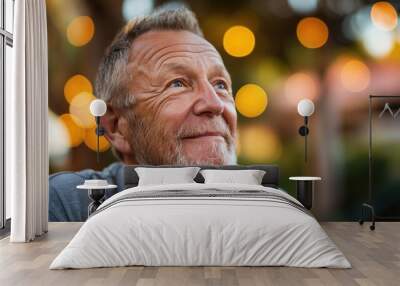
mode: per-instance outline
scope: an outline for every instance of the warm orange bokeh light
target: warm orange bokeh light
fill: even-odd
[[[299,72],[291,75],[286,81],[284,85],[284,93],[287,100],[294,105],[297,105],[298,101],[305,98],[309,99],[313,101],[318,97],[320,90],[320,85],[318,80],[316,76],[310,73]]]
[[[82,143],[84,135],[84,131],[83,126],[79,123],[79,119],[74,116],[71,114],[64,114],[59,117],[60,122],[65,126],[65,127],[68,132],[69,138],[69,145],[70,147],[74,147],[78,146]]]
[[[68,79],[64,86],[64,95],[68,103],[72,103],[71,102],[75,96],[82,92],[93,93],[93,88],[91,82],[84,76],[80,74],[77,74]]]
[[[348,61],[348,62],[344,64],[340,74],[341,81],[343,85],[343,87],[352,92],[360,92],[364,90],[369,86],[370,80],[370,72],[367,66],[362,62],[358,60],[353,59]]]
[[[371,19],[374,25],[381,29],[388,31],[390,31],[396,28],[398,21],[398,16],[395,8],[390,3],[385,1],[381,1],[374,4],[373,5],[370,13]]]
[[[70,23],[67,28],[67,38],[70,44],[74,46],[80,47],[86,45],[92,39],[94,35],[95,29],[94,23],[91,17],[87,16],[80,16],[75,18],[70,22]]]
[[[84,139],[85,145],[92,150],[95,151],[97,150],[97,136],[95,132],[95,129],[97,128],[88,128],[90,129],[86,129]],[[110,148],[110,144],[107,139],[103,136],[100,136],[99,139],[99,150],[100,152],[104,152],[108,150]]]
[[[236,94],[235,99],[235,104],[237,109],[242,115],[246,117],[253,118],[258,116],[262,114],[265,110],[268,104],[268,98],[266,92],[259,86],[255,84],[246,84],[239,89]]]
[[[82,92],[75,96],[71,102],[69,109],[70,113],[80,120],[80,123],[86,128],[91,128],[95,126],[95,120],[93,116],[90,112],[90,104],[92,100],[96,99],[96,98],[93,94],[85,92]]]
[[[253,51],[255,44],[255,37],[252,31],[246,27],[242,26],[233,26],[226,31],[223,37],[223,46],[226,52],[230,55],[236,57],[243,57],[249,55]]]
[[[297,35],[298,39],[303,46],[307,48],[318,48],[323,46],[327,42],[329,34],[328,27],[323,21],[318,18],[314,17],[308,17],[303,19],[298,23],[297,28]]]

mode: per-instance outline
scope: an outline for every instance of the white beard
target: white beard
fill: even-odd
[[[235,151],[235,141],[229,130],[228,126],[223,121],[216,121],[209,124],[220,129],[217,130],[225,130],[226,138],[223,144],[219,143],[213,144],[208,154],[213,154],[209,157],[192,158],[183,152],[182,142],[180,138],[183,129],[179,131],[176,137],[172,137],[162,129],[156,131],[146,123],[136,118],[131,124],[131,146],[135,153],[135,159],[138,164],[157,165],[233,165],[237,163],[237,157]],[[195,130],[185,128],[185,133],[195,132]],[[156,145],[156,142],[164,142],[162,147]],[[197,130],[202,127],[196,127]]]

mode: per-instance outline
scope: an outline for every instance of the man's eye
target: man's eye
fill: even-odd
[[[176,79],[174,80],[169,83],[169,87],[177,88],[182,87],[184,87],[184,83],[183,80],[179,79]]]
[[[227,87],[227,84],[223,81],[218,81],[215,83],[215,87],[218,89],[225,89],[226,91]]]

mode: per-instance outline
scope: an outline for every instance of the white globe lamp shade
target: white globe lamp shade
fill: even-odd
[[[99,99],[96,99],[92,101],[90,105],[90,111],[93,116],[98,117],[102,116],[106,113],[107,109],[107,105],[106,104],[103,100]]]
[[[299,114],[304,117],[307,117],[311,116],[314,112],[314,108],[315,110],[314,104],[311,100],[307,99],[302,99],[298,104],[297,109]]]

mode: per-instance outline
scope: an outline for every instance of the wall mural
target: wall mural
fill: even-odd
[[[82,220],[80,213],[86,215],[89,200],[85,192],[73,192],[74,198],[62,195],[70,192],[71,183],[82,184],[86,178],[114,178],[109,183],[119,188],[107,190],[105,198],[121,190],[123,183],[119,168],[122,162],[129,164],[275,164],[280,166],[280,187],[295,196],[296,185],[288,179],[294,176],[313,176],[323,178],[318,184],[312,211],[318,218],[334,220],[354,220],[360,217],[360,205],[366,199],[368,187],[368,94],[400,94],[400,41],[396,8],[382,11],[387,20],[383,22],[371,10],[380,11],[381,7],[370,1],[311,1],[319,4],[305,7],[302,1],[185,1],[181,3],[159,0],[134,1],[130,0],[102,1],[78,0],[61,1],[47,0],[49,63],[49,147],[50,187],[60,194],[50,196],[52,206],[60,209],[69,202],[82,202],[83,207],[75,205],[70,214],[50,213],[50,219],[59,220],[71,219]],[[207,56],[181,55],[180,61],[161,68],[162,60],[157,63],[157,54],[150,56],[151,49],[178,42],[177,37],[143,35],[141,45],[132,46],[137,57],[130,57],[130,65],[123,67],[129,40],[133,18],[151,13],[161,6],[165,9],[175,9],[183,5],[194,11],[204,38],[185,35],[181,41],[197,41],[192,49],[207,49]],[[385,101],[373,112],[385,122],[375,129],[376,143],[395,136],[387,118],[399,120],[400,108],[394,102]],[[308,118],[307,157],[305,161],[304,138],[297,132],[305,119],[297,113],[298,102],[305,99],[312,101],[316,112]],[[107,112],[97,122],[90,110],[90,104],[97,97],[107,102]],[[380,166],[390,166],[389,156],[374,156]],[[378,144],[374,154],[378,155],[389,150],[385,144]],[[397,215],[395,208],[386,208],[381,214]],[[182,74],[182,65],[193,73],[197,78]],[[391,156],[398,156],[398,148],[391,144]],[[105,136],[97,136],[96,128],[101,125]],[[69,175],[61,181],[60,173]],[[199,134],[210,136],[199,140]]]

